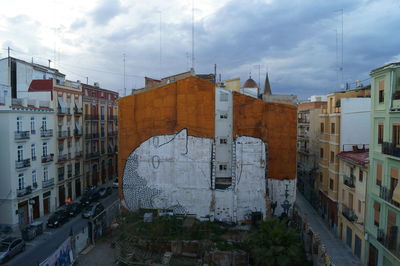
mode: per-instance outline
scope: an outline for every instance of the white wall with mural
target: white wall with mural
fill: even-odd
[[[213,139],[188,136],[186,128],[174,135],[155,136],[142,143],[138,148],[131,153],[126,162],[123,174],[122,186],[123,190],[125,207],[133,211],[142,208],[170,209],[179,214],[193,214],[199,219],[207,217],[223,221],[232,222],[248,219],[251,212],[260,211],[265,218],[266,208],[266,181],[265,177],[266,161],[266,145],[262,140],[250,137],[237,137],[235,142],[236,152],[236,174],[231,186],[225,189],[212,189],[212,156]]]

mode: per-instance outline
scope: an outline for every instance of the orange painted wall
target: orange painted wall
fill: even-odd
[[[296,179],[296,152],[297,124],[297,107],[290,105],[278,103],[269,103],[241,94],[234,92],[233,95],[233,136],[249,136],[259,138],[268,144],[268,177],[276,179]]]
[[[185,128],[187,129],[189,135],[194,136],[212,138],[214,137],[215,91],[215,87],[213,83],[194,77],[190,77],[167,85],[125,97],[119,99],[119,144],[118,167],[118,175],[121,179],[126,160],[132,151],[136,149],[141,143],[154,136],[161,135],[173,134]]]
[[[214,138],[215,126],[215,87],[213,83],[194,77],[189,77],[170,84],[125,97],[119,99],[119,138],[118,175],[121,179],[126,159],[141,143],[154,136],[172,134],[186,128],[191,136]],[[268,165],[269,177],[277,179],[294,179],[296,175],[296,129],[297,107],[279,103],[267,103],[257,99],[234,92],[233,97],[233,111],[234,115],[233,136],[249,136],[259,138],[268,143],[269,161]]]

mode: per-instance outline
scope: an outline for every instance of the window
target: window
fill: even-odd
[[[324,182],[323,181],[323,173],[320,173],[320,183]]]
[[[381,186],[382,182],[382,164],[378,163],[377,162],[376,168],[377,172],[376,173],[376,184],[379,186]]]
[[[69,164],[67,167],[67,172],[68,178],[71,178],[72,176],[72,164]]]
[[[22,122],[22,117],[17,117],[17,132],[21,132],[22,130],[23,125]]]
[[[384,81],[383,79],[379,81],[379,93],[378,97],[379,103],[383,103],[384,101]]]
[[[400,147],[400,124],[394,124],[393,127],[393,133],[392,142],[396,147]]]
[[[380,122],[378,125],[378,144],[382,144],[383,142],[384,127],[383,122]]]
[[[47,121],[46,117],[43,117],[42,120],[42,125],[41,129],[43,130],[47,130]]]
[[[220,119],[227,119],[228,118],[228,114],[226,113],[221,113],[220,115]]]
[[[350,177],[354,177],[354,167],[352,166],[350,166]]]
[[[223,102],[227,102],[228,100],[228,93],[222,92],[220,92],[220,101]]]
[[[220,139],[220,144],[227,144],[227,139]]]
[[[320,124],[320,132],[323,133],[324,133],[324,124],[322,121]]]
[[[31,160],[33,161],[36,160],[36,151],[35,144],[31,144],[31,158],[32,156]]]
[[[332,190],[334,190],[334,183],[333,179],[330,179],[329,188]]]
[[[394,192],[398,184],[398,168],[394,167],[391,167],[390,176],[390,188],[389,186],[390,192],[390,197],[392,200],[395,196],[394,197]]]
[[[65,169],[64,171],[64,165],[63,167],[59,167],[58,170],[58,180],[61,181],[64,179],[64,173]]]
[[[45,167],[43,169],[43,181],[48,181],[48,169],[49,168]]]
[[[17,160],[19,161],[23,161],[23,146],[18,146],[17,149]]]
[[[32,183],[34,187],[37,187],[37,183],[36,170],[33,170],[32,173]]]
[[[379,227],[379,223],[380,209],[380,204],[378,202],[374,202],[374,225],[378,227]]]
[[[43,143],[42,149],[43,157],[46,157],[48,154],[48,149],[46,141],[45,143]]]
[[[323,148],[320,148],[320,158],[324,159],[323,158],[324,156],[324,152]]]
[[[333,163],[335,162],[335,155],[333,151],[331,151],[330,156],[331,154],[330,158],[330,162]]]
[[[219,165],[219,169],[220,171],[224,171],[227,170],[227,165],[223,164],[225,165]]]
[[[35,134],[36,133],[35,128],[35,121],[34,117],[31,117],[30,124],[31,129],[29,130],[31,130],[31,134]]]
[[[359,182],[363,182],[363,172],[360,168],[359,173]]]
[[[78,163],[75,163],[75,175],[78,176],[80,175],[80,162],[76,162]]]
[[[25,188],[24,179],[24,174],[22,173],[21,172],[18,176],[18,189],[21,190]]]
[[[335,134],[335,123],[331,123],[331,134]]]

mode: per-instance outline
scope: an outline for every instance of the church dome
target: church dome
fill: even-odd
[[[244,82],[243,88],[259,88],[256,82],[250,77],[245,83]]]

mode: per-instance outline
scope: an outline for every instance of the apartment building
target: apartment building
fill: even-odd
[[[2,172],[0,176],[0,224],[10,225],[14,230],[22,228],[34,220],[54,211],[56,206],[55,197],[55,185],[54,178],[55,168],[54,155],[50,152],[55,149],[55,139],[54,130],[55,122],[54,117],[55,111],[51,106],[49,101],[26,98],[11,98],[11,87],[0,84],[0,138],[2,142],[0,153],[0,168]]]
[[[368,261],[368,265],[400,265],[400,241],[399,237],[400,215],[400,186],[398,181],[399,177],[400,159],[400,63],[391,63],[376,69],[371,72],[371,97],[372,107],[371,136],[372,136],[370,148],[370,176],[367,183],[367,202],[366,225],[367,238],[366,251]]]
[[[321,135],[320,128],[320,119],[319,115],[322,107],[326,107],[326,96],[312,96],[310,102],[302,103],[298,105],[297,136],[297,165],[298,173],[297,186],[300,192],[304,195],[307,200],[315,206],[317,206],[318,198],[318,189],[316,180],[318,180],[318,171],[320,144],[319,140]]]
[[[361,87],[356,89],[332,93],[327,96],[327,106],[321,108],[320,121],[320,130],[321,134],[320,143],[320,147],[319,178],[318,183],[320,203],[320,210],[331,228],[336,232],[338,224],[338,194],[339,172],[339,163],[336,156],[343,150],[344,144],[366,144],[358,139],[361,134],[368,135],[368,131],[360,131],[360,134],[350,134],[343,141],[341,138],[341,119],[342,111],[341,106],[344,99],[348,99],[350,107],[352,102],[362,110],[364,109],[367,100],[363,102],[362,98],[370,98],[370,87]],[[367,119],[368,113],[363,111],[364,119]],[[353,113],[353,110],[348,111]]]
[[[351,151],[345,151],[341,152],[336,156],[339,160],[339,169],[340,169],[338,189],[339,193],[338,204],[338,208],[339,238],[343,240],[351,249],[354,255],[358,257],[365,264],[365,218],[366,186],[368,177],[369,153],[366,145],[353,145]]]
[[[84,164],[85,186],[103,184],[109,180],[115,179],[117,175],[117,159],[118,145],[117,141],[118,131],[118,121],[117,117],[118,111],[117,101],[118,97],[118,93],[100,88],[98,82],[93,85],[82,84],[84,121],[83,125],[84,139]]]

